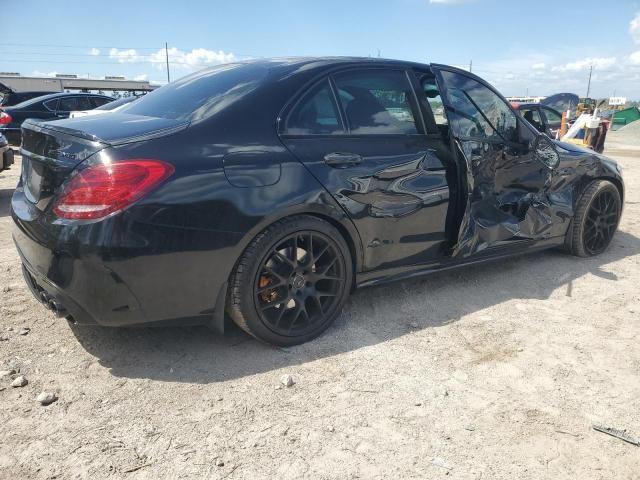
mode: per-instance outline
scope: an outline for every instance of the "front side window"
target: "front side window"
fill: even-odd
[[[540,131],[543,130],[542,123],[538,109],[522,109],[521,111],[523,118],[529,122],[533,127]]]
[[[376,70],[352,71],[336,74],[334,78],[340,102],[345,113],[351,134],[417,134],[415,109],[412,104],[412,88],[404,72],[400,71]]]
[[[553,128],[558,128],[560,127],[562,118],[554,111],[553,110],[544,108],[542,111],[544,116],[546,117],[546,120],[548,125]]]
[[[517,142],[517,117],[508,105],[495,93],[487,87],[465,75],[443,71],[442,75],[446,85],[446,94],[449,105],[454,131],[458,135],[464,137],[494,139],[500,139]]]
[[[328,81],[325,81],[318,85],[302,98],[292,111],[287,120],[286,124],[285,133],[291,135],[316,135],[344,133],[343,129]]]

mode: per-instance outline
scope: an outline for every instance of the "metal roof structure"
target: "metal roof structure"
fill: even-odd
[[[4,74],[0,73],[0,93],[10,91],[18,92],[25,91],[34,91],[63,92],[67,90],[79,90],[83,91],[100,90],[118,91],[145,92],[152,91],[159,86],[153,85],[146,81],[129,80],[111,77],[104,79],[92,79],[80,78],[70,75],[51,77],[30,77],[13,74]]]

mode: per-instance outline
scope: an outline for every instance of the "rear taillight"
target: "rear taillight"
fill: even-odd
[[[12,122],[12,117],[8,114],[5,112],[0,112],[0,125],[4,125],[9,124]]]
[[[161,161],[145,159],[136,159],[96,165],[86,168],[73,177],[65,187],[53,210],[58,217],[68,219],[98,219],[123,209],[139,199],[159,184],[174,172],[174,166]]]

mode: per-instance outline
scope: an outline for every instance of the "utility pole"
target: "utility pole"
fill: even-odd
[[[472,73],[472,60],[470,60],[469,68],[469,72]]]
[[[168,49],[168,45],[166,41],[165,44],[165,48],[166,60],[167,78],[167,83],[170,83],[170,75],[169,64]]]
[[[593,69],[593,65],[591,65],[590,68],[588,84],[587,95],[586,93],[586,98],[589,98],[591,81]]]

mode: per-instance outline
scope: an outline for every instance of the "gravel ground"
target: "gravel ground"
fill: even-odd
[[[11,170],[0,173],[0,369],[15,369],[29,381],[25,387],[11,387],[17,374],[0,379],[0,479],[92,478],[335,479],[363,478],[546,479],[640,479],[640,448],[593,430],[592,424],[604,424],[640,437],[640,321],[640,150],[617,143],[610,151],[624,165],[628,191],[622,225],[608,252],[586,261],[552,251],[356,292],[335,325],[321,338],[300,347],[279,349],[261,345],[234,328],[223,338],[201,328],[113,330],[97,328],[71,328],[33,301],[21,278],[19,259],[10,238],[9,200],[20,171],[20,158]],[[42,391],[55,393],[59,399],[45,408],[35,400]],[[295,385],[282,387],[281,376],[292,375]]]
[[[610,131],[607,135],[607,144],[621,143],[630,146],[640,147],[640,119],[627,125],[616,131]]]

